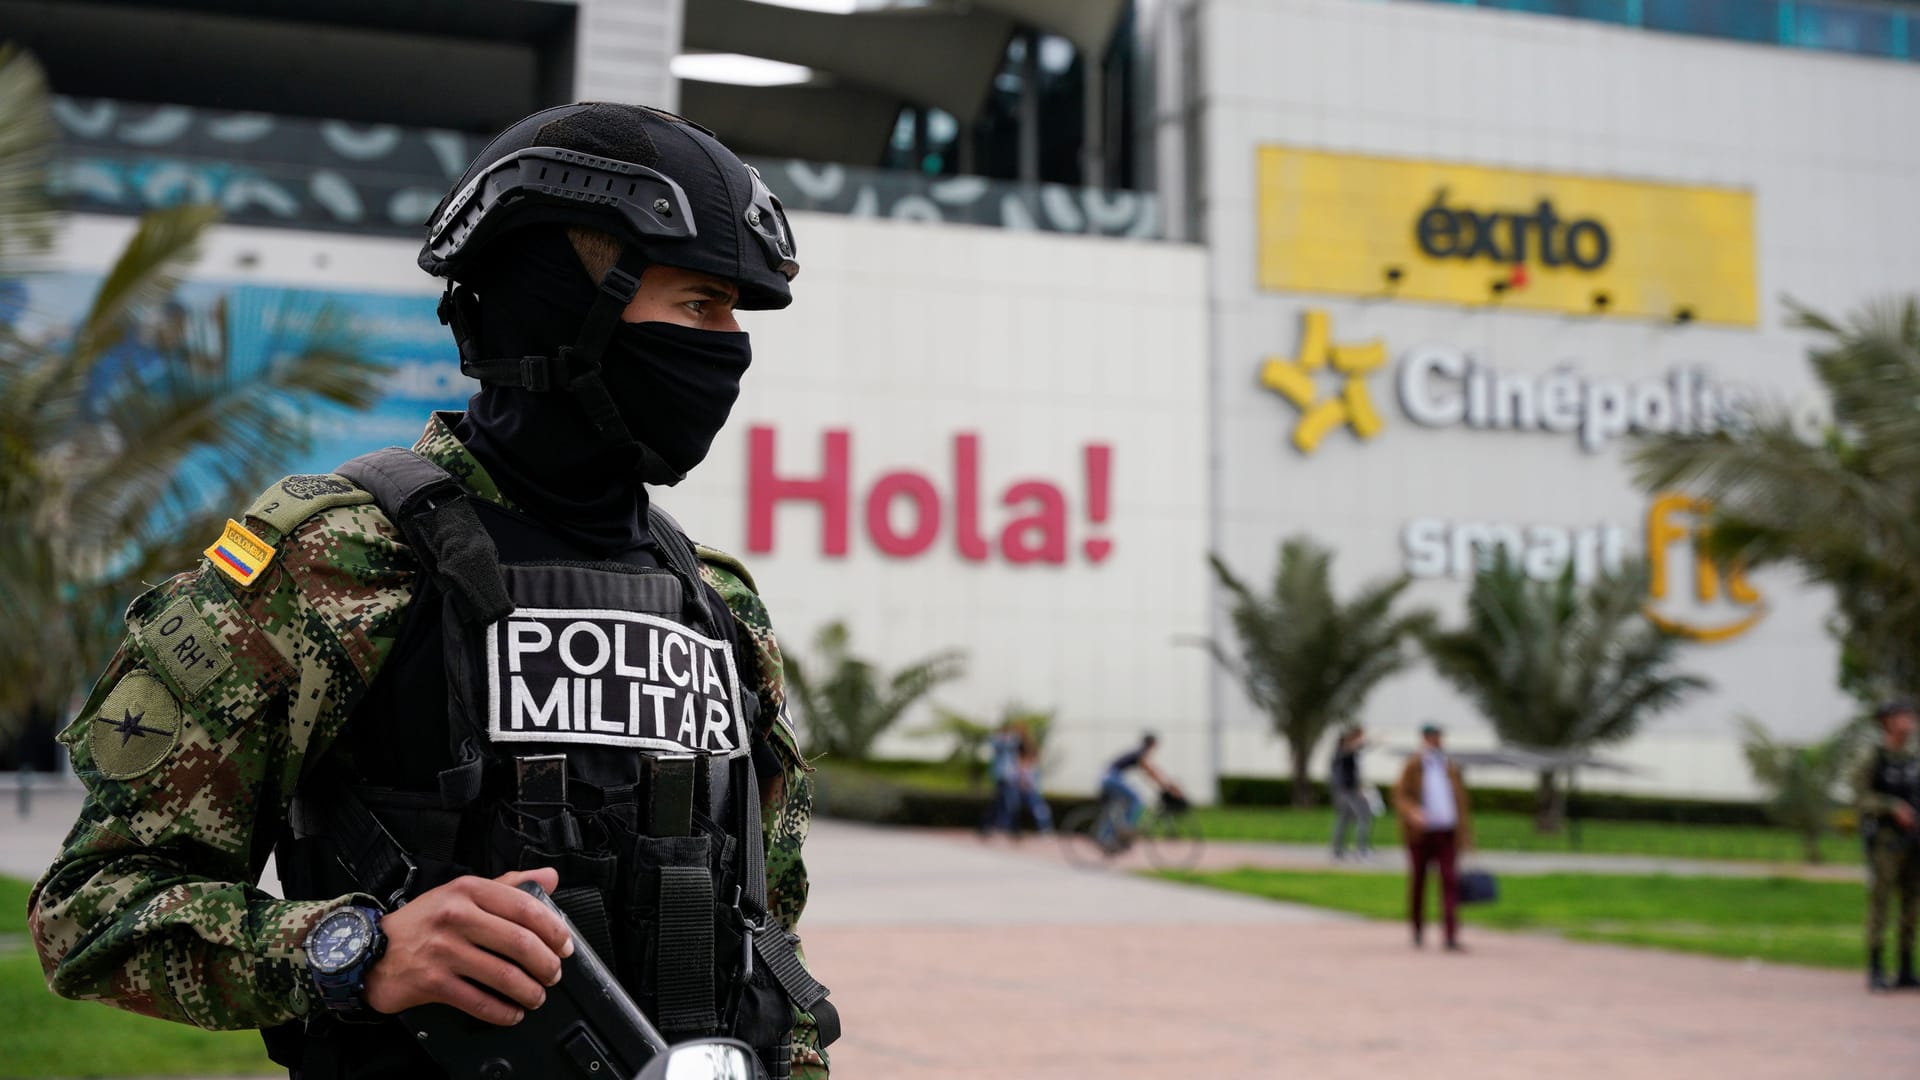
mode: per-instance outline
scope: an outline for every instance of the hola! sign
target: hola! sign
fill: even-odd
[[[1257,156],[1258,282],[1263,289],[1419,300],[1589,315],[1617,315],[1753,326],[1758,316],[1752,193],[1738,189],[1652,183],[1264,146]]]

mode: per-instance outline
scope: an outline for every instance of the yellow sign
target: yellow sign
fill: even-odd
[[[1258,150],[1259,283],[1264,289],[1398,298],[1592,315],[1619,315],[1752,326],[1757,320],[1753,194],[1739,189],[1663,184],[1270,147]]]
[[[1328,313],[1318,308],[1306,311],[1298,356],[1291,358],[1267,357],[1261,373],[1262,384],[1286,397],[1301,411],[1291,438],[1303,454],[1311,454],[1330,430],[1345,424],[1362,440],[1373,438],[1384,426],[1372,401],[1364,378],[1385,364],[1387,356],[1384,344],[1377,339],[1363,344],[1331,344]],[[1329,367],[1341,377],[1338,394],[1323,397],[1314,376]]]
[[[1647,551],[1650,579],[1649,599],[1642,609],[1650,620],[1671,633],[1705,642],[1727,641],[1742,634],[1757,624],[1767,613],[1760,595],[1737,566],[1721,566],[1707,557],[1702,548],[1701,524],[1697,518],[1709,509],[1707,502],[1680,493],[1664,493],[1655,498],[1649,509],[1647,523]],[[1673,561],[1671,548],[1682,543],[1690,546],[1694,606],[1679,615],[1669,603],[1673,578],[1688,561]],[[1699,622],[1703,612],[1719,612],[1714,622]],[[1696,515],[1690,523],[1676,520],[1682,514]]]

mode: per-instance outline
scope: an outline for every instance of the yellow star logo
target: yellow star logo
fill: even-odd
[[[1387,349],[1379,339],[1355,345],[1331,344],[1328,312],[1311,308],[1304,314],[1301,344],[1296,358],[1268,357],[1262,366],[1261,383],[1291,401],[1301,411],[1291,439],[1302,454],[1311,454],[1330,431],[1345,424],[1361,439],[1374,438],[1384,426],[1366,387],[1366,376],[1385,365]],[[1314,375],[1329,367],[1344,378],[1338,395],[1321,399]]]

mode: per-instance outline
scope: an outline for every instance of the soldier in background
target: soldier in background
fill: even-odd
[[[651,500],[646,485],[673,485],[703,459],[731,409],[752,353],[734,311],[787,307],[798,266],[784,212],[757,175],[704,128],[657,110],[600,103],[548,108],[492,140],[435,212],[419,265],[448,283],[439,314],[452,327],[463,370],[483,384],[465,412],[432,415],[414,448],[375,451],[327,475],[286,477],[229,522],[197,567],[154,588],[127,608],[128,638],[62,738],[88,794],[77,825],[30,897],[30,931],[55,992],[210,1029],[263,1028],[271,1056],[301,1078],[334,1080],[442,1074],[392,1013],[438,1003],[507,1027],[541,1005],[575,946],[560,921],[514,885],[541,884],[670,1040],[732,1034],[755,1048],[773,1076],[822,1076],[838,1017],[797,956],[811,781],[788,719],[780,651],[749,574],[730,556],[693,544]],[[268,854],[276,856],[285,899],[257,888]]]
[[[1866,925],[1870,991],[1920,987],[1915,968],[1916,919],[1920,914],[1920,830],[1916,830],[1916,817],[1920,810],[1920,761],[1912,747],[1916,726],[1916,707],[1910,700],[1896,700],[1881,705],[1874,714],[1882,729],[1882,741],[1861,766],[1855,778],[1856,805],[1864,840],[1869,882]],[[1900,904],[1897,941],[1898,974],[1894,982],[1887,981],[1882,953],[1886,924],[1886,907],[1897,896]]]

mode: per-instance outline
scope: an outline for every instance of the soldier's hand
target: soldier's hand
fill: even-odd
[[[364,988],[368,1007],[389,1014],[429,1002],[450,1005],[486,1022],[504,1026],[520,1022],[526,1009],[538,1008],[545,1000],[545,988],[560,981],[562,957],[571,955],[574,946],[560,917],[514,886],[530,880],[552,893],[559,879],[555,869],[513,872],[492,880],[465,876],[428,891],[383,918],[380,925],[388,940],[385,952],[368,973]]]
[[[1892,810],[1893,815],[1900,828],[1907,830],[1912,830],[1915,823],[1915,813],[1913,807],[1904,802],[1894,802]]]

